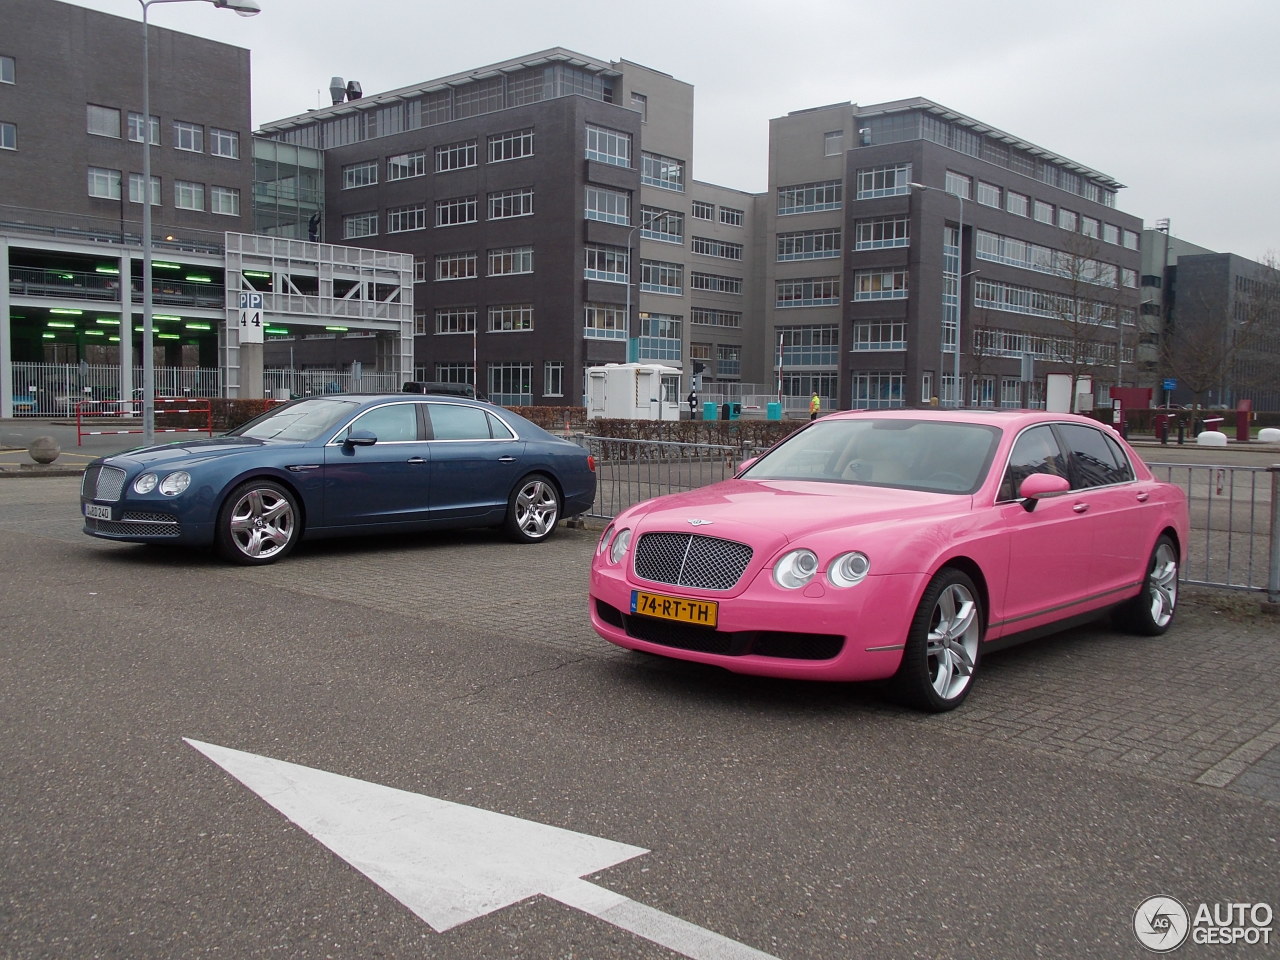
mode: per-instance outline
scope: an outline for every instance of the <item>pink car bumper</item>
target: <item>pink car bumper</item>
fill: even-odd
[[[589,603],[593,628],[606,639],[622,647],[721,667],[737,673],[808,680],[858,681],[888,678],[897,671],[912,616],[927,581],[925,574],[872,576],[854,587],[841,589],[814,583],[801,590],[785,590],[777,586],[766,568],[744,589],[726,596],[705,592],[691,593],[668,585],[628,580],[624,565],[610,566],[597,557],[592,571]],[[634,590],[680,599],[715,602],[717,619],[715,629],[631,612]]]

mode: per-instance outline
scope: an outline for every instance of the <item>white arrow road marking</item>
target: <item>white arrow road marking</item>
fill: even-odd
[[[188,743],[341,858],[353,866],[440,933],[540,893],[695,960],[773,960],[777,958],[580,879],[650,851],[641,848],[185,738]]]

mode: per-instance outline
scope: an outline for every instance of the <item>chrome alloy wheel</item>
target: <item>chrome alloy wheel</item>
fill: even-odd
[[[935,692],[944,701],[953,700],[967,688],[973,675],[980,635],[978,608],[973,595],[963,583],[950,583],[938,596],[930,621],[926,649],[928,679]]]
[[[236,550],[246,558],[255,561],[268,561],[289,548],[295,533],[296,519],[293,504],[283,492],[273,487],[255,486],[242,490],[229,512],[227,532]]]
[[[526,478],[513,497],[510,521],[514,534],[524,541],[537,541],[548,537],[554,530],[559,519],[560,509],[558,494],[553,484],[544,477],[535,476]]]
[[[1146,591],[1150,606],[1150,613],[1153,624],[1161,629],[1166,628],[1173,616],[1176,606],[1178,591],[1178,564],[1176,550],[1167,539],[1162,539],[1157,546],[1147,578]]]

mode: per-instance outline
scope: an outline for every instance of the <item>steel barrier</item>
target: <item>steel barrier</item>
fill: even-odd
[[[1191,542],[1187,544],[1182,579],[1187,584],[1266,593],[1268,601],[1280,603],[1280,466],[1260,467],[1147,463],[1157,477],[1180,486],[1187,493],[1191,520]],[[740,461],[764,451],[746,444],[738,446],[634,440],[580,435],[574,439],[594,455],[597,467],[597,494],[588,517],[607,520],[632,504],[660,495],[692,489],[730,478]]]
[[[141,424],[143,402],[139,400],[126,401],[108,400],[104,401],[80,401],[75,404],[77,435],[77,446],[81,445],[85,436],[141,434],[146,433]],[[178,426],[172,427],[155,426],[152,433],[205,433],[212,438],[213,432],[212,403],[206,399],[176,398],[154,398],[156,416],[186,414],[204,415],[205,426],[193,427]],[[91,422],[95,419],[136,420],[138,424],[122,429],[85,429],[85,419]],[[171,406],[181,403],[181,407]]]

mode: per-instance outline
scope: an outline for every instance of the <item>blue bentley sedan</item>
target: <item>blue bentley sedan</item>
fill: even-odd
[[[594,459],[582,447],[553,435],[508,409],[458,396],[393,394],[313,396],[284,404],[219,437],[140,448],[93,461],[85,471],[80,495],[85,534],[118,541],[213,546],[223,558],[241,564],[266,564],[284,558],[303,536],[310,538],[465,527],[500,527],[516,542],[535,543],[552,536],[560,519],[585,513],[593,503],[596,484]]]

